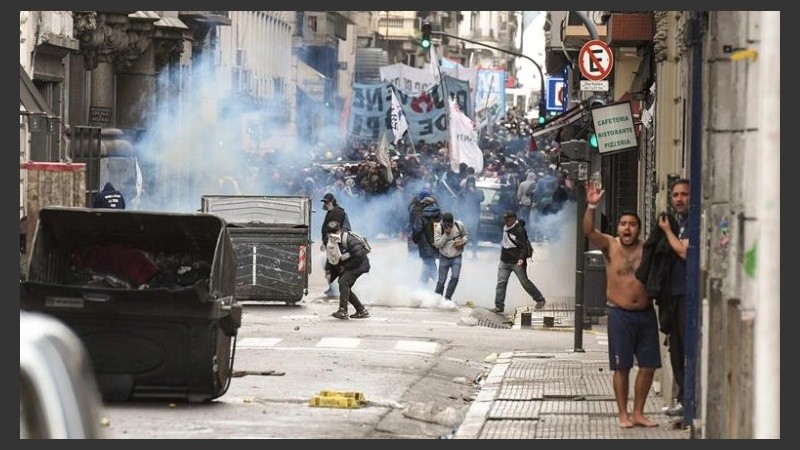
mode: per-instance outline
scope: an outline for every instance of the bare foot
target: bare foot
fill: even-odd
[[[619,424],[620,428],[631,428],[635,425],[634,424],[631,420],[627,414],[623,416],[621,415],[620,414],[619,420]]]
[[[642,415],[643,416],[636,416],[632,417],[632,422],[634,425],[648,427],[657,427],[658,425],[659,424],[650,420],[646,417]]]

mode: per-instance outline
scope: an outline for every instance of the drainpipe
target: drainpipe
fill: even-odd
[[[757,191],[759,200],[757,210],[758,223],[756,285],[754,336],[753,362],[754,374],[752,424],[753,422],[753,438],[780,439],[780,126],[780,24],[780,11],[766,11],[761,13],[761,40],[759,48],[759,62],[763,89],[758,90],[761,100],[759,120],[759,166]]]
[[[687,284],[685,312],[685,359],[684,392],[684,415],[683,422],[684,426],[692,424],[696,414],[696,376],[698,341],[699,281],[699,258],[702,168],[702,140],[703,132],[702,103],[703,99],[702,72],[703,57],[702,48],[705,22],[701,12],[694,12],[689,24],[690,28],[689,42],[692,49],[692,57],[690,99],[691,104],[690,141],[690,204],[688,230],[689,246],[687,256]]]
[[[599,35],[593,22],[581,11],[570,11],[570,13],[575,14],[579,18],[586,28],[592,40],[599,40]]]
[[[586,352],[582,347],[585,315],[585,311],[584,298],[583,294],[585,281],[585,260],[586,240],[582,225],[582,211],[585,211],[586,205],[586,201],[585,192],[581,189],[577,189],[578,195],[576,217],[577,221],[576,244],[576,262],[574,328],[574,352]],[[574,13],[584,24],[592,40],[598,40],[599,36],[595,26],[586,16],[583,12],[577,11],[570,11],[570,13]]]

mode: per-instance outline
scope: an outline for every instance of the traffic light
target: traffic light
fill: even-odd
[[[540,125],[545,123],[546,121],[546,112],[547,114],[546,105],[546,101],[543,97],[539,99],[538,110],[538,122]]]
[[[422,28],[422,33],[421,46],[425,49],[429,49],[431,46],[431,29],[432,31],[431,25],[428,21],[422,24],[421,30]]]
[[[602,107],[608,105],[610,101],[606,94],[600,93],[595,93],[588,101],[588,105],[590,110],[596,108]],[[586,139],[589,146],[594,149],[598,149],[598,141],[596,133],[594,131],[593,127],[589,126],[588,131]]]
[[[598,142],[596,133],[592,132],[590,132],[588,136],[588,143],[590,147],[594,148],[598,148]]]

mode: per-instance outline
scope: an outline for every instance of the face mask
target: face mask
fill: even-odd
[[[333,207],[332,203],[328,202],[323,204],[323,209],[326,210],[332,210],[333,208]]]

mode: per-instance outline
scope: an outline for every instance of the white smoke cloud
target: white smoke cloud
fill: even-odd
[[[212,60],[200,59],[189,68],[181,69],[188,72],[180,77],[183,81],[178,98],[163,102],[158,109],[148,112],[149,119],[145,131],[135,146],[142,167],[144,193],[139,209],[160,211],[191,212],[199,210],[202,194],[223,194],[286,195],[300,188],[299,184],[288,185],[287,178],[277,174],[290,174],[292,179],[302,180],[304,175],[300,168],[307,167],[314,153],[322,147],[338,147],[343,140],[339,129],[334,125],[316,130],[316,138],[319,142],[308,142],[309,133],[298,133],[284,126],[287,108],[285,102],[279,99],[256,105],[232,92],[217,78]],[[335,113],[321,105],[304,108],[302,114],[315,116],[319,123],[335,123],[324,119]],[[164,86],[173,81],[168,74],[162,74],[158,86]]]
[[[353,287],[354,291],[364,303],[373,306],[443,309],[453,309],[455,305],[445,301],[443,297],[434,292],[435,282],[422,285],[419,281],[422,265],[415,248],[409,247],[406,241],[393,238],[371,239],[374,250],[370,255],[371,271],[361,276]],[[546,217],[546,225],[553,239],[547,243],[535,245],[535,256],[528,264],[528,275],[553,306],[574,307],[575,280],[575,261],[576,205],[574,201],[566,203],[560,212]],[[500,254],[499,245],[481,241],[476,254],[469,248],[464,252],[460,279],[453,296],[454,303],[460,307],[470,303],[475,306],[489,309],[494,307],[497,270]],[[519,307],[533,305],[533,301],[512,274],[509,280],[505,301],[506,311],[510,313]],[[362,225],[362,220],[370,209],[366,208],[367,213],[350,213],[352,225],[357,232]],[[314,259],[319,265],[312,277],[321,277],[323,255],[317,254]],[[347,210],[362,211],[358,206]]]

